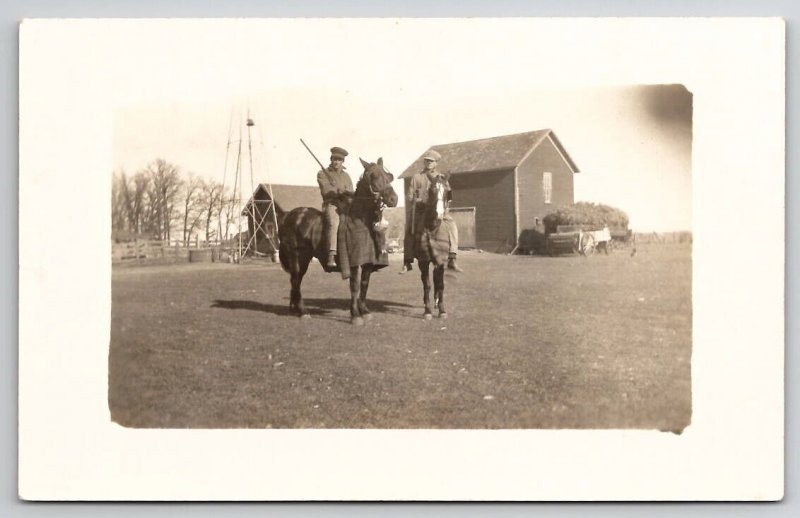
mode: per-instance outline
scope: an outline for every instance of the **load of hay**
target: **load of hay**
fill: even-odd
[[[627,230],[629,220],[627,214],[620,209],[606,205],[589,202],[578,202],[571,205],[561,207],[544,217],[543,221],[546,234],[555,233],[559,225],[579,225],[587,229],[602,229],[605,225],[610,229]]]
[[[519,237],[518,244],[519,253],[526,254],[543,254],[548,252],[548,235],[556,233],[559,226],[579,226],[585,230],[600,230],[604,227],[608,227],[612,236],[616,239],[626,240],[630,233],[628,229],[629,220],[627,214],[620,209],[606,205],[589,202],[579,202],[574,204],[560,207],[555,211],[544,217],[542,223],[534,228],[523,229]]]

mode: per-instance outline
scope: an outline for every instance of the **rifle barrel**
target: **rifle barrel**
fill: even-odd
[[[320,166],[322,170],[326,169],[315,155],[301,137],[300,140],[303,145],[315,160]]]

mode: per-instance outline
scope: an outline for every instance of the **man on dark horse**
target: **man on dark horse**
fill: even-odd
[[[323,200],[322,210],[325,220],[326,229],[325,234],[329,252],[325,266],[329,272],[336,268],[337,250],[338,240],[337,240],[340,215],[348,202],[345,197],[352,196],[354,191],[352,180],[345,170],[344,163],[345,158],[349,153],[341,147],[332,147],[331,151],[330,165],[325,169],[318,171],[317,180]]]
[[[372,164],[361,159],[364,170],[356,185],[354,192],[348,176],[334,176],[327,173],[336,172],[336,162],[342,163],[346,151],[333,147],[332,167],[322,170],[320,176],[320,186],[327,205],[331,206],[337,197],[344,203],[336,205],[342,212],[334,212],[340,221],[338,235],[326,228],[325,217],[320,210],[310,207],[297,207],[284,216],[279,229],[280,245],[279,256],[283,269],[291,275],[290,311],[302,317],[309,317],[304,307],[301,291],[301,284],[312,258],[317,258],[327,272],[340,271],[343,279],[349,279],[351,299],[351,323],[361,325],[372,317],[366,305],[366,299],[371,273],[388,266],[388,256],[376,235],[385,227],[381,224],[383,208],[397,206],[398,197],[391,185],[394,178],[384,167],[382,157]],[[326,234],[336,236],[338,255],[332,251]],[[331,230],[337,231],[334,223]]]
[[[423,229],[423,225],[430,186],[437,181],[444,182],[449,193],[450,187],[446,177],[436,168],[441,156],[436,150],[429,150],[424,156],[424,170],[411,177],[406,195],[406,202],[408,206],[404,242],[404,265],[400,275],[412,270],[412,265]],[[449,243],[448,269],[457,272],[463,272],[456,262],[458,247],[458,230],[455,223],[449,214],[449,205],[445,210],[445,215],[442,223],[446,225]]]

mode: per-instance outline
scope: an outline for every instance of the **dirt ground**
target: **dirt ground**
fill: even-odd
[[[326,274],[315,262],[302,285],[311,320],[300,320],[288,312],[289,278],[276,263],[255,263],[240,265],[216,263],[115,267],[112,276],[112,326],[109,360],[109,404],[113,420],[125,426],[170,428],[641,428],[680,432],[691,420],[691,244],[642,246],[636,254],[555,257],[509,256],[464,251],[459,258],[465,273],[446,275],[447,320],[422,320],[422,289],[418,273],[400,276],[400,256],[392,256],[391,266],[373,276],[368,302],[375,318],[361,328],[349,324],[349,290],[339,274]]]

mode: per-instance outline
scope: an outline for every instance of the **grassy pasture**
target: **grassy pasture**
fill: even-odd
[[[459,260],[466,273],[446,276],[446,298],[449,320],[423,321],[419,274],[398,276],[400,257],[394,255],[392,265],[372,277],[369,306],[376,317],[361,328],[350,325],[348,283],[313,263],[303,284],[303,294],[313,319],[301,320],[288,314],[289,276],[275,264],[194,264],[115,267],[112,276],[112,328],[109,359],[109,403],[113,420],[129,427],[210,428],[639,428],[680,431],[691,419],[691,247],[676,244],[641,246],[633,258],[627,252],[589,257],[537,257],[463,253]]]

